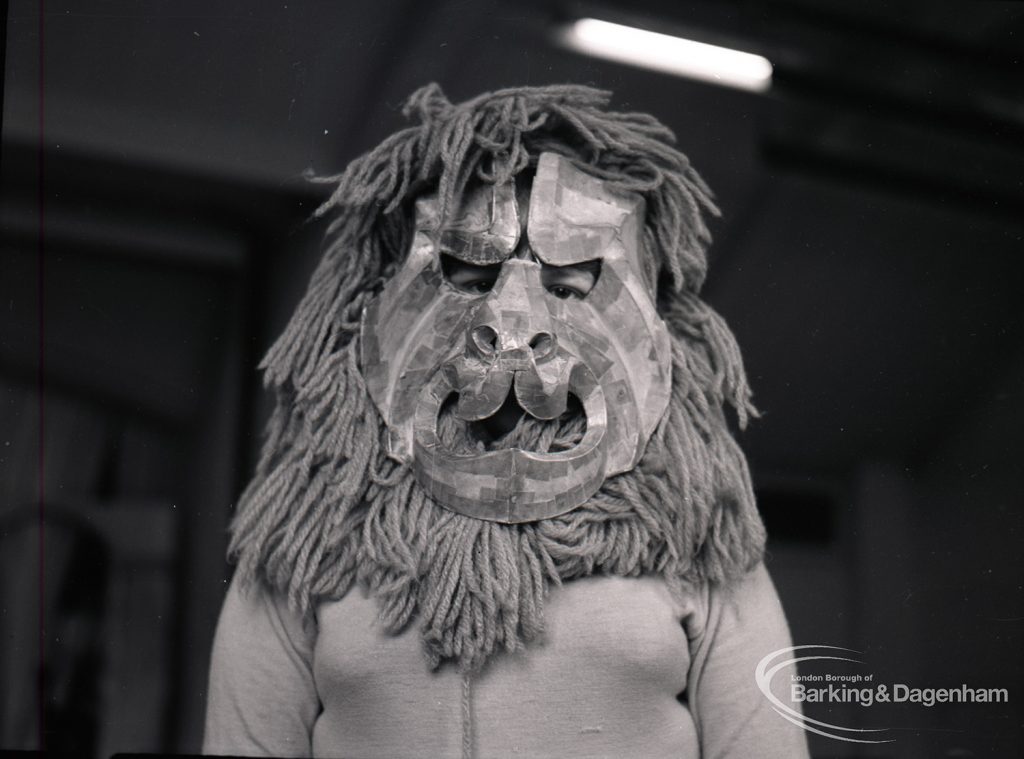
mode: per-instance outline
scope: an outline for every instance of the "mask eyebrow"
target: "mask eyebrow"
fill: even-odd
[[[483,186],[467,190],[459,207],[449,219],[442,221],[437,240],[441,252],[471,264],[486,265],[495,264],[507,259],[515,248],[520,235],[518,210],[516,201],[514,184],[510,182],[499,185]]]
[[[619,256],[624,248],[628,254],[639,242],[644,218],[644,199],[637,193],[616,191],[605,181],[585,173],[574,166],[570,160],[550,152],[543,152],[539,158],[530,199],[527,229],[527,235],[531,249],[540,260],[553,265],[573,264],[610,255]]]
[[[472,265],[485,266],[499,264],[511,256],[511,250],[494,244],[493,236],[460,229],[449,229],[441,232],[438,242],[439,250],[442,258],[446,256]]]
[[[561,265],[542,263],[543,268],[549,270],[575,270],[590,273],[594,275],[595,279],[599,276],[602,264],[602,259],[590,259],[588,260]]]

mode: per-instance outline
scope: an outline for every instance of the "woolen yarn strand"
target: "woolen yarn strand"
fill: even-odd
[[[317,603],[340,599],[358,582],[376,597],[383,628],[395,635],[415,623],[430,667],[452,662],[466,672],[478,670],[496,653],[519,650],[543,633],[545,592],[552,585],[593,574],[660,575],[677,590],[701,583],[727,583],[743,574],[763,557],[764,533],[754,502],[746,460],[729,431],[724,406],[732,405],[742,427],[754,412],[738,346],[724,321],[698,296],[706,271],[704,212],[716,213],[708,188],[673,144],[673,133],[649,115],[606,111],[610,93],[576,85],[507,89],[452,105],[434,84],[414,92],[403,111],[419,123],[397,133],[328,181],[335,189],[316,214],[330,217],[325,253],[296,312],[260,366],[276,401],[254,478],[243,493],[232,526],[230,552],[244,586],[262,582],[309,620]],[[367,391],[357,361],[361,310],[401,262],[411,237],[411,202],[425,190],[437,191],[443,215],[455,208],[469,182],[505,182],[534,164],[543,151],[555,151],[612,186],[642,194],[648,203],[642,255],[652,281],[659,281],[658,307],[672,334],[672,390],[668,409],[635,470],[609,478],[588,502],[563,516],[531,523],[510,525],[472,519],[439,506],[424,493],[409,467],[388,458],[385,426]],[[548,446],[580,435],[579,420],[568,418],[551,426],[527,417],[499,443],[507,447]],[[474,445],[459,428],[445,427],[449,443]]]

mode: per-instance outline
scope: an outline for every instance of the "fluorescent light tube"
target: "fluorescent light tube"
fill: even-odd
[[[766,57],[591,18],[584,18],[571,23],[562,33],[563,44],[576,51],[593,56],[707,82],[757,92],[766,92],[771,86],[772,66]]]

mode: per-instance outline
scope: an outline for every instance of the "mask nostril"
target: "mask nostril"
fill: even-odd
[[[492,354],[497,352],[498,344],[498,337],[496,331],[492,328],[485,325],[474,327],[471,333],[474,344],[483,354]]]
[[[537,334],[530,340],[529,345],[533,352],[535,360],[547,357],[554,349],[554,338],[550,333],[542,332]]]

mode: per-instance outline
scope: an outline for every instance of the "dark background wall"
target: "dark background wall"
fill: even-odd
[[[731,2],[544,3],[530,0],[327,2],[16,2],[6,14],[0,233],[0,633],[0,749],[38,746],[42,706],[48,747],[91,747],[92,751],[196,751],[200,740],[208,649],[228,570],[223,560],[226,520],[251,467],[265,406],[255,365],[295,305],[318,253],[319,224],[305,222],[323,192],[301,180],[305,169],[330,174],[401,125],[400,103],[417,85],[436,80],[455,101],[501,86],[573,81],[615,90],[615,106],[652,112],[670,125],[722,205],[706,296],[738,333],[763,417],[743,435],[771,536],[769,564],[789,614],[795,642],[855,648],[877,677],[921,687],[1008,687],[1011,704],[889,708],[809,705],[810,716],[848,726],[899,728],[896,743],[873,747],[811,737],[816,756],[1020,756],[1024,750],[1024,573],[1022,569],[1024,414],[1024,91],[1024,7],[1008,3]],[[559,47],[553,31],[579,16],[598,16],[762,53],[775,63],[774,87],[764,94],[741,92],[588,58]]]

